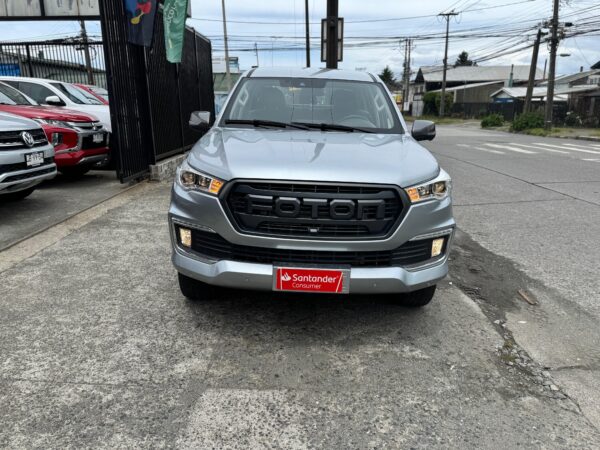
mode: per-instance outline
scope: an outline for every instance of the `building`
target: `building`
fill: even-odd
[[[511,66],[466,66],[448,67],[446,77],[446,87],[448,88],[471,84],[502,81],[507,85],[516,85],[527,83],[529,77],[530,65],[513,65]],[[420,68],[415,78],[416,92],[427,92],[441,89],[443,77],[443,66],[425,66]],[[539,69],[536,70],[536,80],[541,80],[543,77],[543,72]]]

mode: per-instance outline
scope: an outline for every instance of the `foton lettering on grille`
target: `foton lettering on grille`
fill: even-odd
[[[241,231],[256,234],[313,238],[354,239],[380,237],[390,233],[402,212],[403,204],[398,192],[392,188],[382,187],[340,186],[330,185],[290,184],[239,182],[229,190],[226,202],[226,206],[233,217],[235,223]]]

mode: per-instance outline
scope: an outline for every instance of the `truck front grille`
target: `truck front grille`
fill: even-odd
[[[226,189],[224,195],[224,205],[233,223],[241,233],[312,239],[369,239],[386,237],[394,230],[404,210],[401,190],[389,186],[383,186],[322,183],[296,183],[249,181],[238,181]]]
[[[421,263],[425,262],[431,258],[432,239],[410,241],[393,250],[373,251],[327,251],[305,250],[289,250],[237,245],[229,242],[217,234],[198,230],[192,230],[192,250],[199,255],[214,259],[266,264],[288,264],[292,263],[303,264],[334,265],[338,266],[347,265],[354,267],[380,267],[403,266]],[[178,228],[176,235],[179,235]]]
[[[24,142],[21,136],[21,131],[5,131],[0,133],[0,151],[16,150],[17,149],[29,148]],[[45,146],[48,142],[44,131],[41,129],[27,130],[23,130],[30,133],[34,139],[34,143],[33,147]]]

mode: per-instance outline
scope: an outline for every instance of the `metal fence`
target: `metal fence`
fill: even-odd
[[[73,40],[62,40],[54,42],[0,42],[0,75],[9,76],[23,76],[59,80],[73,83],[94,84],[99,86],[106,87],[106,74],[104,60],[104,51],[102,42],[92,41],[85,43]],[[86,52],[89,56],[89,64],[86,64]]]
[[[163,20],[160,11],[156,16],[153,47],[147,48],[128,44],[123,0],[102,0],[101,5],[103,42],[88,41],[87,45],[76,39],[47,42],[0,43],[0,75],[24,76],[98,85],[107,88],[109,93],[112,129],[111,144],[112,160],[121,181],[125,182],[146,176],[150,165],[168,157],[186,151],[199,139],[200,135],[189,128],[188,121],[192,110],[210,111],[214,121],[214,102],[211,42],[191,29],[186,29],[181,64],[167,63],[163,33]]]
[[[126,24],[122,0],[104,0],[99,4],[102,17],[102,29],[113,130],[112,150],[116,160],[119,178],[124,182],[144,176],[149,171],[149,165],[175,154],[184,153],[200,136],[189,131],[187,125],[191,111],[198,110],[211,111],[214,118],[214,100],[210,41],[191,29],[186,29],[182,63],[177,65],[166,62],[161,13],[156,15],[153,47],[148,49],[127,43]]]
[[[456,117],[480,119],[489,114],[499,114],[503,116],[506,121],[513,121],[515,117],[523,112],[524,106],[524,102],[519,100],[514,100],[516,101],[503,103],[502,102],[472,103],[456,103],[452,105],[452,115]],[[555,103],[553,117],[555,125],[559,125],[563,124],[569,107],[564,103]],[[544,114],[545,102],[536,102],[533,106],[532,111]]]

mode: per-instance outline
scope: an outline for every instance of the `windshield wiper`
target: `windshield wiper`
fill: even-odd
[[[271,127],[288,128],[288,127],[306,130],[308,129],[308,126],[303,124],[282,122],[266,120],[254,119],[251,120],[247,119],[226,119],[224,124],[229,124],[252,125],[255,127]]]
[[[305,127],[321,129],[319,130],[324,131],[330,130],[335,131],[359,132],[368,133],[374,133],[371,130],[358,127],[349,126],[336,124],[326,123],[321,123],[299,122],[292,122],[293,124],[307,126]]]

